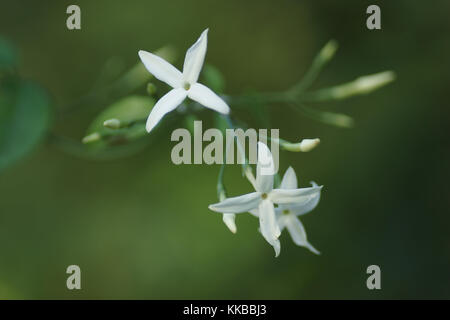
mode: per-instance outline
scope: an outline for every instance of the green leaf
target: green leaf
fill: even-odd
[[[225,80],[221,72],[215,67],[211,65],[205,65],[203,68],[202,72],[202,76],[204,83],[216,93],[219,94],[223,93],[225,88]]]
[[[155,102],[153,98],[146,96],[135,96],[129,96],[114,103],[99,114],[93,121],[86,132],[86,136],[96,133],[100,134],[101,138],[100,140],[88,144],[97,147],[104,147],[108,145],[113,145],[126,143],[146,135],[145,126],[145,122]],[[119,129],[112,129],[104,126],[104,122],[111,119],[116,119],[120,121],[122,127]]]
[[[17,64],[17,56],[15,48],[12,46],[10,42],[5,39],[1,37],[0,38],[0,70],[3,69],[13,67]]]
[[[50,125],[51,115],[50,101],[48,96],[42,88],[32,82],[15,79],[10,79],[0,83],[0,171],[13,163],[31,151],[41,141]]]

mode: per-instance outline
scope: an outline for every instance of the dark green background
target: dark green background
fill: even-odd
[[[275,259],[272,249],[257,232],[257,220],[246,214],[237,217],[238,234],[232,235],[221,221],[221,216],[208,210],[207,205],[216,202],[215,187],[219,166],[174,166],[170,160],[171,143],[169,130],[143,152],[131,157],[112,161],[84,160],[64,153],[45,142],[31,155],[0,174],[0,298],[105,298],[210,299],[247,298],[254,299],[377,298],[450,298],[450,235],[449,185],[450,170],[448,85],[450,81],[449,1],[268,1],[22,1],[2,0],[0,7],[0,34],[14,43],[20,53],[20,75],[40,83],[52,94],[56,109],[90,90],[106,60],[112,57],[120,57],[127,68],[137,62],[138,49],[153,50],[170,43],[178,50],[179,58],[174,65],[181,67],[184,53],[206,26],[210,28],[207,61],[221,69],[227,80],[226,93],[282,90],[293,84],[304,74],[316,52],[331,38],[339,40],[340,48],[334,60],[321,75],[316,87],[348,81],[360,75],[391,69],[399,76],[395,83],[370,95],[316,107],[352,115],[356,120],[356,128],[348,130],[330,127],[299,116],[283,105],[271,106],[271,127],[280,129],[281,136],[289,140],[319,136],[323,143],[315,150],[307,154],[281,153],[281,169],[294,166],[303,187],[312,179],[324,185],[322,200],[315,211],[302,218],[310,240],[322,253],[320,257],[294,245],[286,233],[281,236],[282,249],[280,257]],[[55,132],[80,140],[98,108],[88,105],[84,111],[60,120],[56,117]],[[231,196],[251,190],[250,185],[240,177],[238,167],[227,171],[226,183]],[[374,3],[380,4],[382,12],[382,31],[370,31],[365,28],[366,7]],[[66,7],[73,2],[81,6],[82,31],[68,31],[65,25]],[[82,291],[67,291],[65,268],[71,264],[80,265],[82,272]],[[382,272],[382,291],[369,291],[366,287],[366,267],[372,264],[380,265]],[[241,115],[253,124],[250,115],[242,111]]]

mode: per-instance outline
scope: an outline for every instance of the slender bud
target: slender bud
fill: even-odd
[[[270,140],[275,140],[275,142],[279,144],[282,149],[293,152],[308,152],[315,148],[320,142],[320,138],[316,138],[314,139],[304,139],[300,142],[298,143],[294,143],[281,139],[272,139]]]
[[[333,57],[337,51],[338,45],[335,40],[330,40],[319,52],[314,59],[311,66],[301,81],[294,86],[291,90],[291,94],[292,93],[296,95],[303,94],[306,89],[311,86],[322,70]]]
[[[366,94],[371,92],[395,80],[395,73],[391,71],[386,71],[379,73],[360,77],[355,80],[354,84],[355,92],[362,94]]]
[[[316,101],[324,101],[345,99],[357,95],[361,95],[370,93],[390,83],[395,80],[395,73],[391,71],[386,71],[375,74],[362,76],[350,82],[328,88],[322,89],[305,95],[305,100]]]
[[[344,114],[328,112],[324,111],[319,114],[319,118],[322,122],[337,126],[338,127],[346,128],[350,128],[354,126],[354,119]]]
[[[119,129],[121,127],[121,123],[120,120],[113,118],[114,119],[109,119],[105,121],[104,121],[103,125],[108,128],[113,129]]]
[[[334,55],[337,50],[338,46],[337,42],[334,40],[330,40],[321,50],[319,53],[318,60],[321,60],[322,64],[323,63],[327,62],[332,59]]]
[[[300,143],[299,148],[301,152],[308,152],[315,148],[320,142],[320,139],[318,138],[314,139],[303,139]]]
[[[82,143],[85,144],[91,143],[94,142],[99,141],[101,138],[100,134],[97,132],[91,134],[87,136],[86,136],[82,139]]]

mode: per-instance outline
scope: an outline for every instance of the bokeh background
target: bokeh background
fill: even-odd
[[[170,160],[170,127],[141,152],[129,157],[106,161],[83,159],[64,152],[45,139],[32,153],[0,173],[0,298],[16,299],[93,298],[134,299],[365,299],[450,298],[450,228],[449,193],[450,161],[448,87],[450,80],[449,2],[389,1],[207,1],[120,1],[2,1],[0,5],[0,35],[16,45],[20,58],[19,75],[37,82],[49,91],[55,111],[90,91],[106,61],[114,56],[124,68],[134,66],[139,49],[152,50],[171,44],[179,53],[175,66],[181,66],[184,53],[204,28],[210,27],[207,61],[222,71],[226,79],[226,94],[283,90],[294,83],[304,74],[318,50],[330,39],[336,39],[340,46],[335,58],[323,72],[314,87],[332,85],[351,80],[358,76],[391,69],[399,76],[394,83],[370,95],[316,106],[322,109],[349,114],[357,121],[353,130],[331,127],[297,115],[281,104],[270,107],[270,122],[283,138],[294,141],[306,137],[321,137],[321,146],[309,153],[281,153],[281,170],[293,165],[303,187],[312,179],[325,186],[320,204],[313,212],[302,219],[311,241],[322,253],[320,257],[294,245],[287,233],[281,236],[282,250],[280,258],[274,259],[273,250],[257,231],[257,220],[246,214],[237,217],[238,234],[232,235],[222,222],[220,216],[208,210],[207,205],[216,201],[216,183],[219,166],[195,165],[175,166]],[[92,119],[104,106],[89,106],[65,118],[55,116],[52,131],[79,141]],[[229,193],[235,196],[252,189],[236,168],[229,168],[225,179]],[[365,26],[367,5],[379,4],[382,12],[382,31],[368,31]],[[72,264],[80,265],[82,272],[82,291],[69,291],[66,287],[66,267]],[[366,267],[372,264],[380,265],[382,272],[382,291],[369,291],[366,287]],[[65,10],[69,4],[79,4],[82,14],[82,30],[67,31]],[[239,113],[252,124],[252,118],[244,110]],[[145,94],[144,87],[136,93]]]

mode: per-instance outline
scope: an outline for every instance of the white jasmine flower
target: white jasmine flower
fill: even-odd
[[[183,69],[182,73],[169,63],[157,55],[144,51],[139,51],[139,57],[149,72],[157,78],[174,88],[161,98],[154,106],[147,120],[146,129],[149,133],[166,114],[172,111],[188,97],[206,107],[227,115],[230,110],[229,106],[217,95],[209,88],[197,82],[204,60],[207,48],[207,37],[208,29],[205,29],[195,44],[190,47],[186,53]]]
[[[309,201],[311,197],[320,192],[321,186],[316,186],[308,188],[296,189],[273,189],[274,174],[273,170],[267,170],[267,168],[274,168],[273,158],[268,147],[263,142],[258,142],[258,154],[256,175],[255,192],[236,197],[228,198],[218,203],[208,206],[211,210],[222,213],[235,214],[257,210],[260,223],[260,230],[264,238],[274,247],[276,256],[280,254],[280,244],[278,238],[281,232],[276,217],[274,204],[296,204],[300,205]]]
[[[293,204],[281,204],[275,209],[278,217],[277,219],[280,230],[287,229],[296,245],[305,247],[315,254],[320,254],[320,252],[313,247],[307,240],[307,236],[304,228],[298,217],[312,211],[317,205],[320,199],[320,191],[314,194],[311,194],[307,200],[301,203]],[[283,177],[280,187],[280,189],[289,190],[294,190],[298,188],[297,179],[294,169],[290,166]],[[313,187],[317,187],[316,183],[312,182]]]

